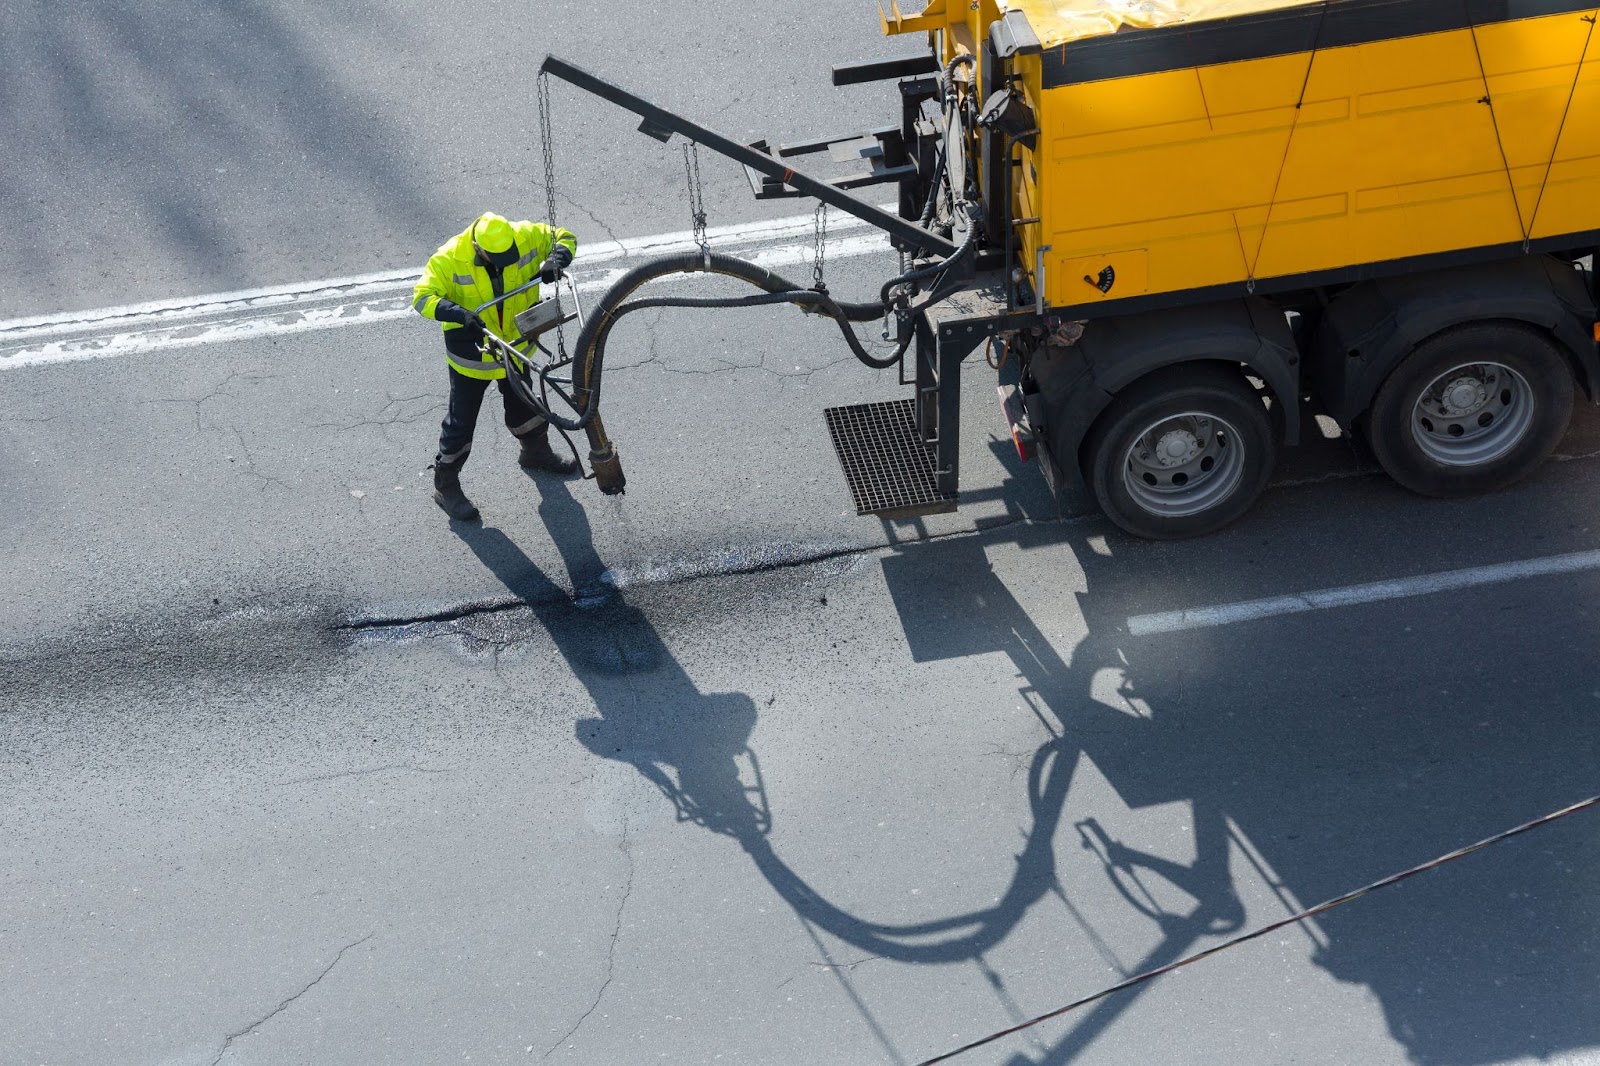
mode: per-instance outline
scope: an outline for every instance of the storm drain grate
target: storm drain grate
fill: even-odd
[[[916,432],[914,399],[831,408],[824,411],[830,434],[859,514],[895,518],[954,511],[957,507],[957,495],[942,493],[937,489],[933,450]]]

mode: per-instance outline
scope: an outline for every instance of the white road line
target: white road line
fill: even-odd
[[[369,324],[410,315],[410,291],[416,279],[415,270],[380,273],[66,313],[0,320],[0,370],[122,355]],[[813,254],[811,239],[813,217],[809,214],[765,222],[723,227],[708,231],[714,247],[774,268],[809,262]],[[687,231],[583,245],[575,277],[581,290],[602,291],[628,270],[628,266],[605,267],[615,261],[695,250],[693,235]],[[829,232],[851,234],[829,243],[828,259],[843,259],[887,251],[888,240],[861,221],[847,216],[829,220]]]
[[[1395,580],[1328,589],[1217,606],[1129,617],[1126,624],[1130,635],[1141,636],[1223,626],[1283,615],[1413,597],[1542,576],[1600,570],[1600,550],[1476,567]]]

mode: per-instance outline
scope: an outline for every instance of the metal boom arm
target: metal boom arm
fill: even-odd
[[[674,132],[763,174],[856,217],[925,253],[949,257],[957,250],[953,243],[920,227],[916,223],[867,202],[832,185],[809,176],[766,153],[740,143],[660,107],[616,85],[552,55],[547,55],[540,69],[640,116],[646,129]]]

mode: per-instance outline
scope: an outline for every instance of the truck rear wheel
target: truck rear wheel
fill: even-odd
[[[1367,438],[1380,465],[1399,484],[1421,495],[1446,498],[1491,492],[1515,483],[1543,463],[1568,429],[1574,400],[1573,375],[1563,351],[1554,340],[1530,327],[1508,323],[1474,323],[1451,329],[1422,343],[1393,371],[1377,394],[1367,421]]]
[[[1202,535],[1222,528],[1247,512],[1267,485],[1275,460],[1275,441],[1269,416],[1262,400],[1238,372],[1216,365],[1185,365],[1154,374],[1119,394],[1095,424],[1084,449],[1084,475],[1106,515],[1125,531],[1146,539],[1171,540]]]

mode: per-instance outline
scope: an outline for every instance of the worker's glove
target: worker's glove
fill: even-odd
[[[460,325],[465,325],[469,317],[473,317],[473,313],[446,298],[440,298],[435,307],[434,316],[438,322]]]
[[[573,256],[571,251],[565,245],[555,244],[543,263],[540,272],[540,281],[545,284],[552,284],[558,280],[563,270],[571,264]]]
[[[472,311],[464,311],[465,319],[462,324],[467,339],[474,342],[481,341],[485,335],[486,328],[481,318]]]

